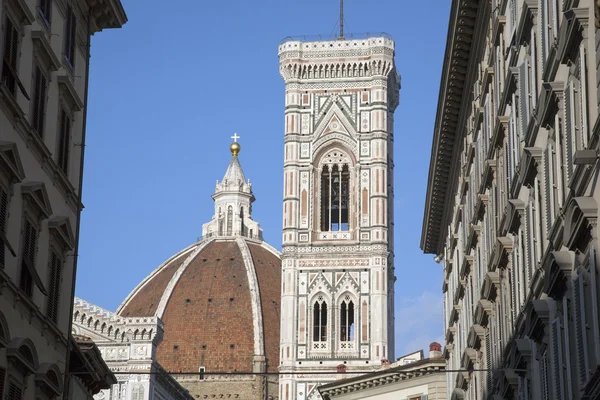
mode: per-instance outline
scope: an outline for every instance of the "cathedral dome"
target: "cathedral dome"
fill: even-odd
[[[213,197],[215,205],[213,218],[202,226],[203,239],[180,251],[161,265],[137,286],[119,307],[117,314],[125,318],[142,317],[159,317],[164,325],[164,334],[157,347],[156,360],[165,370],[173,373],[206,372],[276,372],[279,360],[281,262],[279,252],[262,240],[262,229],[252,217],[252,204],[255,200],[250,181],[245,178],[238,157],[240,148],[235,134],[231,149],[232,157],[222,181],[217,183]]]
[[[124,317],[139,317],[158,316],[164,323],[163,340],[157,345],[157,360],[164,369],[170,372],[198,372],[203,366],[206,372],[244,372],[277,371],[279,339],[279,311],[281,271],[279,253],[263,241],[238,236],[234,237],[214,237],[203,240],[179,252],[162,264],[136,287],[119,308],[117,314]]]

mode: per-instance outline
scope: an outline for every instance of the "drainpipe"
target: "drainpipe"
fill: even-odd
[[[80,146],[81,150],[80,166],[79,171],[79,183],[77,201],[78,210],[77,213],[78,217],[76,223],[75,242],[71,294],[68,331],[67,334],[67,351],[65,363],[65,376],[63,388],[63,399],[68,400],[70,379],[69,370],[69,365],[71,349],[71,334],[73,323],[72,315],[73,315],[75,288],[78,259],[79,242],[81,221],[83,182],[84,159],[85,149],[86,130],[87,122],[87,112],[89,85],[90,55],[91,39],[92,8],[90,7],[87,18],[87,33],[86,56],[86,69],[84,89],[83,111],[82,122],[82,134]]]

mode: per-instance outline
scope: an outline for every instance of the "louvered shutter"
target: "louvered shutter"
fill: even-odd
[[[536,34],[534,30],[531,31],[530,48],[530,53],[531,79],[531,110],[536,109],[537,105],[538,89],[537,62],[538,57],[537,54],[537,39]]]
[[[544,152],[542,161],[544,173],[543,176],[543,185],[544,189],[543,198],[543,204],[545,212],[545,228],[547,233],[549,233],[551,229],[554,215],[553,194],[552,173],[551,161],[552,151],[551,144],[548,144]]]
[[[587,334],[585,324],[586,324],[584,310],[584,279],[582,275],[577,275],[573,282],[573,308],[577,354],[578,375],[581,386],[586,384],[588,375],[587,348]]]
[[[35,90],[32,119],[32,125],[34,129],[40,137],[43,136],[44,127],[45,109],[45,104],[47,85],[46,77],[44,76],[39,67],[36,66],[35,71],[35,77],[34,81],[35,85]]]
[[[8,195],[5,189],[0,186],[0,231],[5,234],[6,232],[6,222],[8,214]],[[5,257],[6,245],[0,237],[0,267],[4,267],[5,263]]]
[[[580,125],[579,123],[581,140],[580,139],[582,149],[587,148],[589,131],[588,133],[587,119],[588,117],[587,108],[588,104],[587,99],[587,68],[585,48],[585,44],[583,42],[580,46],[579,69],[580,69],[579,92],[579,100],[580,108],[579,106],[580,113],[579,117]]]
[[[61,260],[53,250],[51,253],[49,265],[49,275],[50,275],[48,291],[49,290],[47,309],[47,315],[52,321],[57,322],[58,318],[59,299],[60,293],[61,272],[62,266]]]
[[[6,371],[4,368],[0,367],[0,399],[3,399],[4,389],[5,387]]]
[[[22,259],[21,272],[20,287],[28,296],[32,296],[33,282],[33,278],[30,271],[27,266],[27,263],[34,266],[34,260],[36,245],[36,239],[35,229],[29,220],[25,220],[23,236]]]
[[[69,163],[69,158],[71,127],[71,122],[69,117],[64,109],[60,112],[60,125],[58,157],[58,164],[60,168],[64,173],[68,175]]]
[[[541,46],[540,45],[541,57],[541,70],[542,74],[544,73],[548,49],[549,45],[548,30],[549,21],[548,20],[548,9],[547,0],[540,0],[540,15],[541,23],[539,24],[540,28]]]
[[[552,377],[554,389],[554,394],[556,399],[564,399],[563,386],[563,365],[562,344],[561,325],[559,319],[555,319],[552,323],[551,327],[552,335],[552,353],[553,357],[552,362]]]
[[[22,400],[22,388],[18,386],[15,382],[10,382],[9,384],[8,393],[6,399],[7,400]]]
[[[518,90],[519,99],[518,104],[519,108],[520,130],[520,136],[521,140],[524,140],[527,133],[527,129],[529,124],[529,86],[528,63],[525,59],[519,66],[519,73]]]
[[[492,349],[490,337],[489,328],[485,334],[485,344],[486,370],[487,368],[486,375],[486,394],[489,396],[492,390],[492,371],[491,373],[492,365],[492,358],[491,353]]]
[[[541,386],[542,395],[540,400],[549,400],[549,392],[548,388],[549,384],[548,379],[548,367],[547,352],[544,352],[541,358],[540,363]]]
[[[564,93],[564,119],[565,123],[564,140],[564,163],[566,171],[566,186],[569,182],[573,172],[573,158],[575,134],[574,133],[574,111],[572,83],[569,81]]]
[[[5,22],[4,29],[5,33],[4,52],[2,62],[2,69],[0,79],[1,83],[5,84],[11,94],[15,94],[17,79],[16,73],[18,50],[18,33],[16,29],[9,18],[5,16]]]

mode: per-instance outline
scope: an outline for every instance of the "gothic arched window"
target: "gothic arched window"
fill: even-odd
[[[341,304],[340,311],[340,341],[354,341],[355,328],[354,319],[355,314],[354,309],[354,303],[347,294],[344,300]]]
[[[324,161],[321,172],[321,231],[349,231],[350,188],[350,184],[349,161],[347,156],[338,150],[334,150],[324,156]]]
[[[313,314],[313,341],[319,342],[323,342],[327,340],[327,303],[320,298],[314,303]]]
[[[227,236],[231,236],[232,235],[233,215],[233,210],[232,206],[230,206],[228,207],[227,216]]]

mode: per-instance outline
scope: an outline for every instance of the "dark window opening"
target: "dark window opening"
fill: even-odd
[[[317,300],[314,305],[313,314],[313,341],[317,341],[322,342],[327,340],[327,303],[323,301],[320,304]]]
[[[342,302],[340,309],[340,341],[354,341],[354,305],[352,301],[347,299]]]
[[[68,5],[67,11],[67,15],[65,23],[65,45],[64,56],[66,60],[69,64],[72,69],[75,65],[75,58],[76,36],[76,19],[74,11],[72,7]]]
[[[61,109],[60,114],[60,126],[58,148],[58,157],[57,162],[60,169],[68,176],[69,164],[70,149],[71,141],[71,126],[72,122],[66,111],[63,109]]]
[[[321,231],[349,231],[349,170],[347,164],[340,168],[337,164],[333,166],[327,165],[323,167],[321,175]]]

